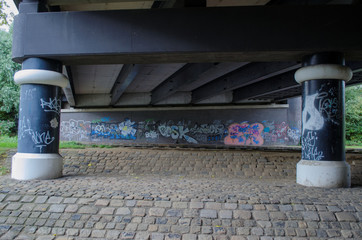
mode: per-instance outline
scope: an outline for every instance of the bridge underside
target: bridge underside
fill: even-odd
[[[33,1],[22,2],[15,23],[13,56],[15,61],[20,62],[31,57],[59,60],[65,65],[63,71],[68,77],[71,83],[63,89],[64,101],[74,108],[180,105],[235,105],[239,104],[284,102],[287,98],[301,95],[301,87],[294,79],[295,70],[301,66],[300,61],[304,55],[324,51],[337,51],[345,53],[346,63],[354,72],[353,79],[346,84],[356,84],[362,82],[362,25],[361,5],[352,5],[347,0],[345,5],[334,5],[332,1],[314,1],[314,6],[301,1],[158,1],[88,1],[49,0],[44,6]]]

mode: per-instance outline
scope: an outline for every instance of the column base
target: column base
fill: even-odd
[[[62,176],[63,164],[63,159],[60,155],[55,153],[53,154],[47,154],[25,153],[16,153],[12,159],[12,165],[11,178],[19,180],[33,180],[37,179],[42,180],[53,179],[58,178]]]
[[[304,160],[300,160],[297,165],[297,183],[306,186],[317,187],[330,188],[351,187],[351,177],[350,168],[349,164],[344,161],[320,161]]]

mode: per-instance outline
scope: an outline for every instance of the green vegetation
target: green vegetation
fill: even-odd
[[[95,148],[112,148],[116,147],[114,145],[98,144],[94,144],[90,145],[72,141],[66,142],[61,141],[60,144],[60,149],[76,149]],[[0,136],[0,151],[1,149],[5,150],[4,149],[8,150],[9,149],[13,149],[17,148],[17,137],[15,136],[11,137],[7,136]]]
[[[0,148],[11,149],[17,148],[17,137],[1,136],[0,137]]]
[[[346,141],[346,145],[351,145],[362,146],[362,85],[359,85],[346,88]]]
[[[16,71],[20,69],[20,64],[14,63],[11,59],[12,36],[11,32],[8,32],[0,30],[0,135],[4,136],[5,135],[9,136],[16,134],[16,129],[18,118],[19,98],[19,86],[16,85],[13,80],[13,77]]]

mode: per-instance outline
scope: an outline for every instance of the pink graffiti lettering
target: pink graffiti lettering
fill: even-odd
[[[228,131],[228,135],[224,140],[224,144],[229,145],[249,145],[260,146],[264,144],[264,140],[262,136],[262,133],[264,128],[263,124],[259,123],[255,123],[250,125],[248,123],[244,122],[242,123],[235,123],[229,126]]]

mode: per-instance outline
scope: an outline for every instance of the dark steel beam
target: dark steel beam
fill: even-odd
[[[72,71],[70,66],[65,66],[65,71],[69,81],[69,85],[67,87],[63,88],[64,93],[70,106],[76,106],[74,87],[74,83]]]
[[[29,14],[21,13],[15,18],[13,38],[13,58],[16,62],[20,62],[29,57],[43,57],[62,61],[65,65],[78,64],[160,63],[183,62],[230,62],[283,61],[298,61],[306,54],[323,51],[340,51],[345,53],[347,60],[362,60],[362,21],[362,5],[344,6],[325,6],[286,6],[214,8],[185,8],[107,11],[79,12],[35,13]]]
[[[248,63],[195,63],[193,64],[188,64],[172,75],[168,79],[163,82],[152,91],[152,99],[151,103],[154,104],[163,100],[179,91],[192,91],[188,88],[194,86],[199,86],[205,83],[213,80],[220,76],[228,73],[247,64]]]
[[[117,78],[111,91],[112,96],[110,105],[115,105],[118,101],[127,88],[132,82],[136,77],[140,70],[142,66],[137,64],[125,64],[122,68]]]
[[[234,90],[233,95],[233,102],[236,102],[252,98],[257,98],[264,95],[280,92],[289,89],[301,86],[295,81],[294,76],[295,71],[291,71],[268,79],[263,81],[252,84],[245,87]]]
[[[249,85],[263,80],[298,68],[300,64],[293,62],[273,62],[271,63],[251,63],[245,66],[239,70],[237,70],[215,80],[193,91],[192,96],[192,103],[196,103],[203,100],[219,94]]]
[[[151,104],[154,104],[163,100],[175,93],[182,87],[198,79],[200,75],[207,71],[215,65],[212,63],[196,63],[194,64],[187,64],[182,68],[172,75],[158,86],[152,91],[152,95]]]

